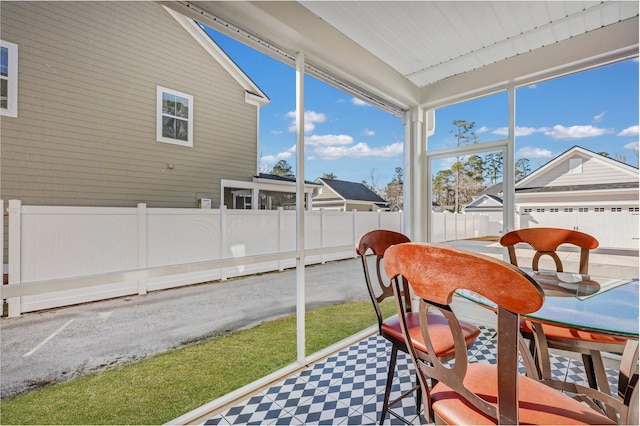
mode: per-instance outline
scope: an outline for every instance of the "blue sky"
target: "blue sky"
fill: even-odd
[[[516,93],[516,158],[528,158],[532,171],[575,145],[597,152],[606,152],[613,157],[638,167],[638,125],[639,115],[638,98],[639,90],[638,60],[634,59],[518,89]],[[393,178],[396,167],[402,167],[403,131],[401,119],[362,102],[307,75],[305,79],[305,179],[313,180],[325,173],[334,173],[339,179],[357,182],[371,181],[372,170],[378,184],[382,186]],[[214,40],[271,99],[271,103],[260,110],[260,143],[261,171],[268,172],[277,161],[284,159],[295,168],[295,69],[212,30],[206,29]],[[508,101],[506,92],[436,110],[436,132],[429,140],[429,149],[440,149],[455,146],[453,120],[473,121],[479,141],[484,142],[505,138],[508,121]]]

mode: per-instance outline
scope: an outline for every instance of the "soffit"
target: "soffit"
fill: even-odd
[[[638,55],[638,1],[615,1],[595,2],[573,1],[276,1],[187,2],[167,2],[170,6],[284,62],[292,63],[297,52],[304,52],[308,72],[326,82],[397,114],[416,105],[429,107],[462,100],[503,89],[510,84],[523,84]]]

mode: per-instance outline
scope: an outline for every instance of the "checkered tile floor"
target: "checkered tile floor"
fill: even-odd
[[[352,425],[377,424],[382,404],[391,345],[384,339],[376,335],[360,342],[283,381],[229,409],[208,419],[206,425],[274,425],[304,424]],[[413,387],[415,380],[410,358],[399,351],[391,400]],[[496,363],[494,330],[481,327],[482,333],[470,351],[470,361]],[[587,384],[580,361],[552,355],[553,374],[558,378]],[[406,397],[391,408],[411,424],[421,424],[425,420],[416,414],[415,397]],[[607,370],[613,392],[616,388],[617,378],[615,370]],[[384,424],[405,424],[399,419],[388,414]]]

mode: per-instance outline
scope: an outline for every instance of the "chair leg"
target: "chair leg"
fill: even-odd
[[[422,389],[421,387],[419,377],[417,372],[416,374],[416,384],[418,387],[416,398],[416,414],[419,415],[421,411],[422,401]]]
[[[394,376],[397,357],[398,349],[396,345],[393,345],[391,355],[389,362],[387,379],[383,404],[380,420],[380,425],[382,425],[386,416],[387,412],[389,408],[389,402],[390,394]]]
[[[587,354],[582,354],[582,359],[588,382],[590,387],[594,389],[598,389],[598,386],[595,372],[593,362],[591,355]]]

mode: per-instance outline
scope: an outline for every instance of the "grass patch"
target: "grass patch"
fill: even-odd
[[[165,423],[230,392],[295,362],[296,358],[296,316],[289,316],[248,329],[214,337],[206,341],[111,369],[86,375],[63,383],[55,384],[11,398],[3,399],[0,405],[0,423],[5,424],[160,424]],[[375,317],[371,303],[367,301],[321,307],[306,313],[306,342],[307,354],[311,354],[375,324]],[[385,303],[384,309],[387,316],[393,312],[394,305]]]

